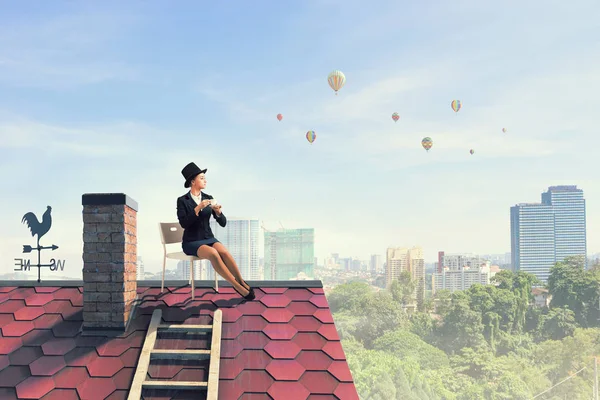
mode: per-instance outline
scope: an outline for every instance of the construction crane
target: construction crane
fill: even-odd
[[[278,221],[280,226],[281,226],[281,228],[285,230],[284,226],[282,225],[281,221]]]

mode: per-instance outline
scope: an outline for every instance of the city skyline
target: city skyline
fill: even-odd
[[[9,272],[31,236],[20,220],[30,210],[40,218],[47,205],[52,206],[53,227],[42,241],[59,245],[54,255],[66,260],[65,272],[80,274],[82,243],[81,195],[85,193],[125,193],[139,203],[138,252],[149,271],[163,263],[157,223],[176,221],[176,199],[186,192],[180,171],[191,160],[207,170],[207,192],[220,202],[227,217],[259,218],[269,228],[315,228],[315,255],[321,259],[332,252],[365,259],[392,246],[422,246],[426,261],[436,260],[438,252],[504,253],[510,249],[509,205],[535,198],[548,186],[573,184],[586,190],[589,253],[600,251],[600,186],[597,182],[595,159],[600,137],[596,133],[600,120],[594,103],[600,90],[600,54],[594,34],[598,18],[594,2],[505,2],[483,6],[477,1],[420,3],[383,1],[374,3],[309,1],[290,4],[198,4],[186,1],[174,7],[163,4],[107,2],[40,4],[33,8],[22,2],[5,2],[0,20],[0,177],[3,195],[0,211],[0,258]],[[343,70],[347,81],[336,97],[326,80],[333,69]],[[423,137],[431,137],[434,145],[428,153],[420,146]],[[316,131],[316,140],[310,145],[304,136],[308,130]],[[463,101],[458,114],[449,105],[454,98]],[[395,111],[401,116],[396,123],[390,117]]]

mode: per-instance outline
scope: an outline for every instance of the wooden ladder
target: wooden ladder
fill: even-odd
[[[213,318],[213,325],[177,325],[161,324],[162,318],[162,309],[155,309],[153,313],[142,350],[139,359],[134,377],[127,400],[140,400],[143,388],[154,389],[207,390],[207,400],[218,400],[219,371],[220,363],[220,351],[222,320],[222,310],[215,310]],[[175,360],[190,359],[209,359],[208,381],[202,382],[156,380],[147,380],[147,373],[151,359],[171,359]],[[158,330],[164,330],[174,332],[212,332],[211,350],[187,350],[165,349],[154,349]]]

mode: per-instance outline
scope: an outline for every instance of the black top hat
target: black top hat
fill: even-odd
[[[184,187],[189,189],[190,185],[190,181],[196,176],[201,173],[204,173],[208,170],[206,169],[201,170],[195,163],[192,162],[185,166],[181,172],[185,180]]]

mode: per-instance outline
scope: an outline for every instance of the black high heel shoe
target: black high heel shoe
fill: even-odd
[[[236,292],[246,300],[251,301],[255,299],[255,294],[253,289],[251,288],[250,287],[249,293],[245,296],[243,296],[232,284],[232,286]],[[237,280],[236,281],[237,283]]]

